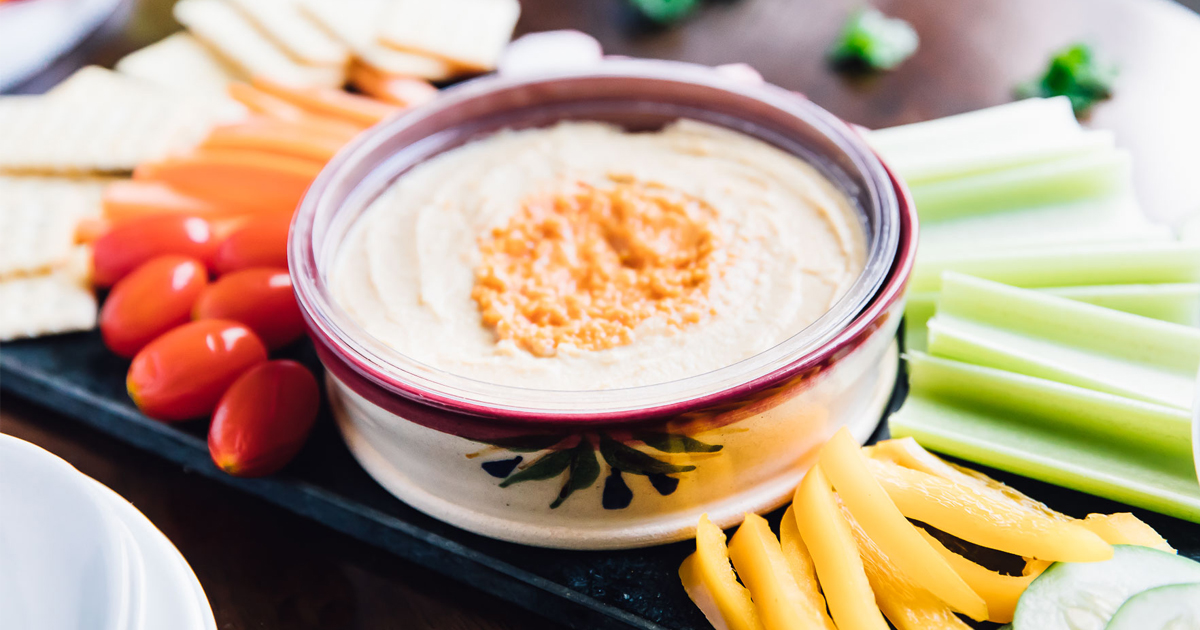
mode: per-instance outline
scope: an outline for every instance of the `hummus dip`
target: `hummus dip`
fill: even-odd
[[[866,258],[863,224],[846,196],[807,162],[745,134],[683,119],[657,132],[631,133],[602,123],[564,122],[550,128],[499,132],[439,155],[399,177],[352,225],[327,279],[337,303],[371,336],[410,358],[431,367],[484,382],[541,389],[594,390],[657,384],[716,370],[765,351],[799,332],[830,309],[862,272]]]

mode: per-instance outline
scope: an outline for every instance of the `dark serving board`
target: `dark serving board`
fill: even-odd
[[[375,483],[351,457],[325,408],[310,440],[297,459],[278,475],[260,479],[239,479],[222,473],[210,462],[203,421],[170,425],[148,419],[137,411],[125,394],[124,381],[128,363],[107,351],[96,331],[0,345],[0,387],[6,393],[18,395],[51,408],[128,443],[426,567],[575,628],[701,629],[710,627],[682,590],[677,575],[678,565],[695,548],[691,541],[638,550],[594,552],[541,549],[483,538],[437,521],[398,501]],[[990,470],[1002,480],[1075,517],[1091,512],[1131,511],[1127,506]],[[1165,536],[1182,553],[1200,560],[1200,526],[1140,510],[1131,510]],[[282,353],[321,370],[310,344],[304,340]],[[901,380],[894,393],[889,410],[899,407],[907,387]],[[885,422],[873,439],[886,436]],[[776,525],[780,513],[770,515]]]
[[[1091,42],[1122,69],[1115,99],[1097,110],[1092,125],[1113,129],[1134,155],[1139,193],[1150,216],[1173,222],[1197,200],[1200,152],[1181,150],[1200,127],[1200,117],[1195,116],[1196,84],[1182,79],[1195,76],[1200,65],[1200,19],[1165,0],[980,0],[966,4],[931,0],[874,0],[871,4],[912,23],[923,41],[916,55],[893,73],[849,81],[830,73],[822,58],[849,10],[864,4],[861,0],[710,0],[688,23],[676,29],[653,29],[631,19],[626,0],[522,0],[523,10],[517,33],[574,27],[597,36],[608,53],[676,59],[708,64],[748,62],[774,83],[800,92],[841,117],[874,128],[953,114],[1010,100],[1012,86],[1039,71],[1051,51],[1077,39]],[[389,495],[356,465],[325,411],[310,441],[295,462],[277,476],[253,480],[229,477],[210,463],[202,423],[167,425],[140,416],[123,391],[127,363],[105,351],[97,332],[0,345],[0,389],[40,403],[135,446],[535,612],[577,628],[708,628],[705,619],[689,602],[675,575],[679,564],[694,546],[688,542],[630,551],[584,552],[539,549],[481,538],[429,518]],[[171,0],[140,1],[144,19],[87,51],[89,61],[106,64],[175,30],[165,16]],[[1018,477],[986,471],[1056,508],[1074,515],[1129,510],[1126,506]],[[1200,525],[1132,509],[1189,557],[1200,558]],[[310,344],[300,343],[285,353],[319,369]],[[903,399],[903,382],[892,399],[893,409]],[[54,83],[49,78],[28,90],[37,91]]]

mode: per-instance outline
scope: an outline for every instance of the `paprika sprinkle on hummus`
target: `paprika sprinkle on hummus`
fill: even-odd
[[[499,339],[512,341],[535,356],[555,356],[559,344],[567,343],[584,350],[600,350],[631,343],[635,327],[651,317],[661,317],[668,326],[680,328],[697,323],[707,312],[706,295],[715,270],[714,250],[719,246],[715,210],[701,200],[660,185],[635,183],[630,177],[601,188],[580,182],[570,192],[532,197],[504,226],[496,228],[480,239],[481,264],[476,268],[476,283],[471,295],[479,305],[484,325],[493,328]]]

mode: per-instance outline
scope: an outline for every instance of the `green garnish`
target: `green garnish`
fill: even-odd
[[[687,16],[699,5],[699,0],[629,0],[631,4],[649,19],[659,23],[665,24],[677,21]]]
[[[1037,97],[1067,96],[1077,116],[1084,116],[1096,103],[1110,98],[1117,71],[1114,66],[1102,65],[1097,61],[1090,46],[1080,43],[1068,47],[1058,52],[1052,57],[1045,73],[1039,78],[1018,86],[1017,95],[1024,98]]]
[[[888,17],[874,8],[856,11],[849,17],[837,41],[828,54],[834,64],[848,68],[863,68],[873,70],[889,70],[895,68],[914,53],[919,43],[919,38],[913,27],[902,19]]]

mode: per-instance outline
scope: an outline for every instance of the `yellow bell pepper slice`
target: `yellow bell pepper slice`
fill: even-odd
[[[864,447],[864,453],[876,460],[892,462],[900,466],[934,475],[950,481],[966,484],[996,495],[1000,498],[1012,502],[1015,507],[1032,510],[1054,520],[1075,522],[1076,519],[1051,509],[1044,504],[980,472],[950,463],[923,448],[911,437],[882,441],[868,447]]]
[[[792,575],[798,586],[811,600],[816,608],[828,619],[827,604],[821,589],[813,559],[799,532],[793,507],[789,505],[782,518],[780,526],[780,540],[781,550],[791,570]],[[828,627],[834,628],[831,618]]]
[[[947,604],[911,579],[906,572],[896,565],[866,533],[859,523],[843,505],[843,513],[850,524],[863,560],[864,568],[869,582],[875,593],[877,604],[884,614],[898,630],[968,630],[969,626],[959,618]]]
[[[1130,513],[1117,513],[1112,515],[1090,514],[1082,521],[1082,525],[1095,533],[1111,545],[1122,544],[1150,547],[1171,553],[1177,553],[1175,549],[1168,544],[1166,540],[1148,525]]]
[[[820,466],[813,466],[805,476],[795,494],[793,503],[795,521],[803,542],[810,553],[833,620],[839,630],[889,630],[879,609],[865,572],[853,531],[843,515],[831,486]]]
[[[1039,510],[1023,509],[1006,498],[966,483],[961,483],[887,462],[868,460],[870,472],[905,517],[925,523],[937,529],[972,543],[1024,557],[1051,561],[1078,562],[1104,561],[1112,557],[1112,547],[1094,533],[1074,520],[1061,520]]]
[[[1013,576],[1003,575],[978,564],[948,549],[926,531],[919,530],[923,537],[950,565],[987,603],[989,616],[988,620],[999,623],[1010,623],[1013,618],[1018,599],[1032,581],[1052,564],[1048,561],[1034,560],[1027,560],[1022,576]]]
[[[802,590],[783,554],[780,543],[771,530],[766,520],[756,514],[746,514],[745,519],[729,543],[729,554],[738,575],[750,593],[765,630],[836,630],[826,612],[824,601],[819,592]]]
[[[955,609],[978,621],[988,618],[987,605],[932,547],[927,544],[872,474],[858,444],[844,427],[824,446],[819,456],[819,465],[832,483],[843,503],[884,555],[906,572],[913,581]]]
[[[704,514],[700,518],[697,528],[697,551],[688,557],[680,567],[679,574],[685,590],[692,600],[717,630],[764,630],[748,590],[738,582],[730,561],[724,533]]]

